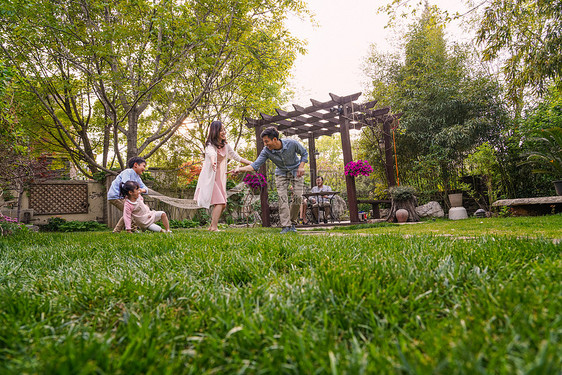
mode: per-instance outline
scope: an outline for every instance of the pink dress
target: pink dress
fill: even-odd
[[[229,158],[233,159],[240,162],[242,159],[231,147],[227,142],[222,150],[218,150],[214,145],[209,144],[205,147],[204,160],[201,172],[199,176],[194,197],[199,207],[208,208],[216,201],[221,201],[217,204],[226,204],[226,180],[227,162]],[[212,166],[215,161],[217,164],[217,172],[213,171]],[[215,187],[217,183],[219,187]]]
[[[222,170],[222,163],[221,163],[226,156],[226,152],[225,147],[217,150],[217,167],[211,200],[211,205],[222,204],[226,204],[227,196],[225,188],[226,183],[222,180],[226,178],[226,174]]]

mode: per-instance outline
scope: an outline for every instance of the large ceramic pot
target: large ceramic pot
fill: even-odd
[[[553,181],[555,187],[556,193],[557,195],[562,196],[562,180],[556,180],[558,181]]]
[[[463,194],[461,193],[456,193],[454,194],[449,194],[448,197],[452,208],[453,207],[462,207],[462,198]]]
[[[409,216],[409,212],[405,209],[398,209],[395,214],[397,222],[399,223],[403,223],[407,221]]]

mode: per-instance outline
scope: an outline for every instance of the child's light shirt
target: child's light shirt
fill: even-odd
[[[112,183],[108,191],[107,195],[107,199],[111,200],[124,198],[120,194],[120,186],[122,182],[133,181],[137,182],[142,189],[147,189],[146,185],[142,181],[140,176],[131,168],[122,171],[115,179]]]

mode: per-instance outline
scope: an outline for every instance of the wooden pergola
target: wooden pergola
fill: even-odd
[[[315,139],[324,135],[328,136],[339,132],[341,137],[344,165],[353,160],[349,129],[360,129],[364,126],[377,126],[382,123],[385,149],[385,171],[390,186],[395,186],[392,145],[390,134],[390,127],[393,121],[399,118],[399,114],[392,115],[389,107],[372,110],[378,101],[372,101],[361,104],[354,103],[360,96],[361,92],[346,96],[338,96],[330,93],[331,100],[324,102],[311,99],[312,106],[304,107],[293,104],[294,111],[288,112],[276,108],[277,115],[261,114],[262,119],[256,119],[246,118],[248,128],[255,128],[257,150],[258,156],[264,147],[260,134],[266,127],[274,126],[286,136],[295,135],[302,139],[307,139],[309,147],[309,161],[311,177],[311,182],[314,183],[317,172],[315,149]],[[351,176],[346,176],[346,187],[351,223],[359,222],[355,178]],[[261,192],[261,200],[262,222],[264,226],[270,226],[270,214],[269,210],[267,186]],[[267,175],[267,168],[265,163],[260,169],[260,173]]]

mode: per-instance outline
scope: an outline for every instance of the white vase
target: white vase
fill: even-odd
[[[462,202],[463,194],[461,193],[456,193],[454,194],[449,194],[448,197],[452,208],[453,207],[462,207]]]

